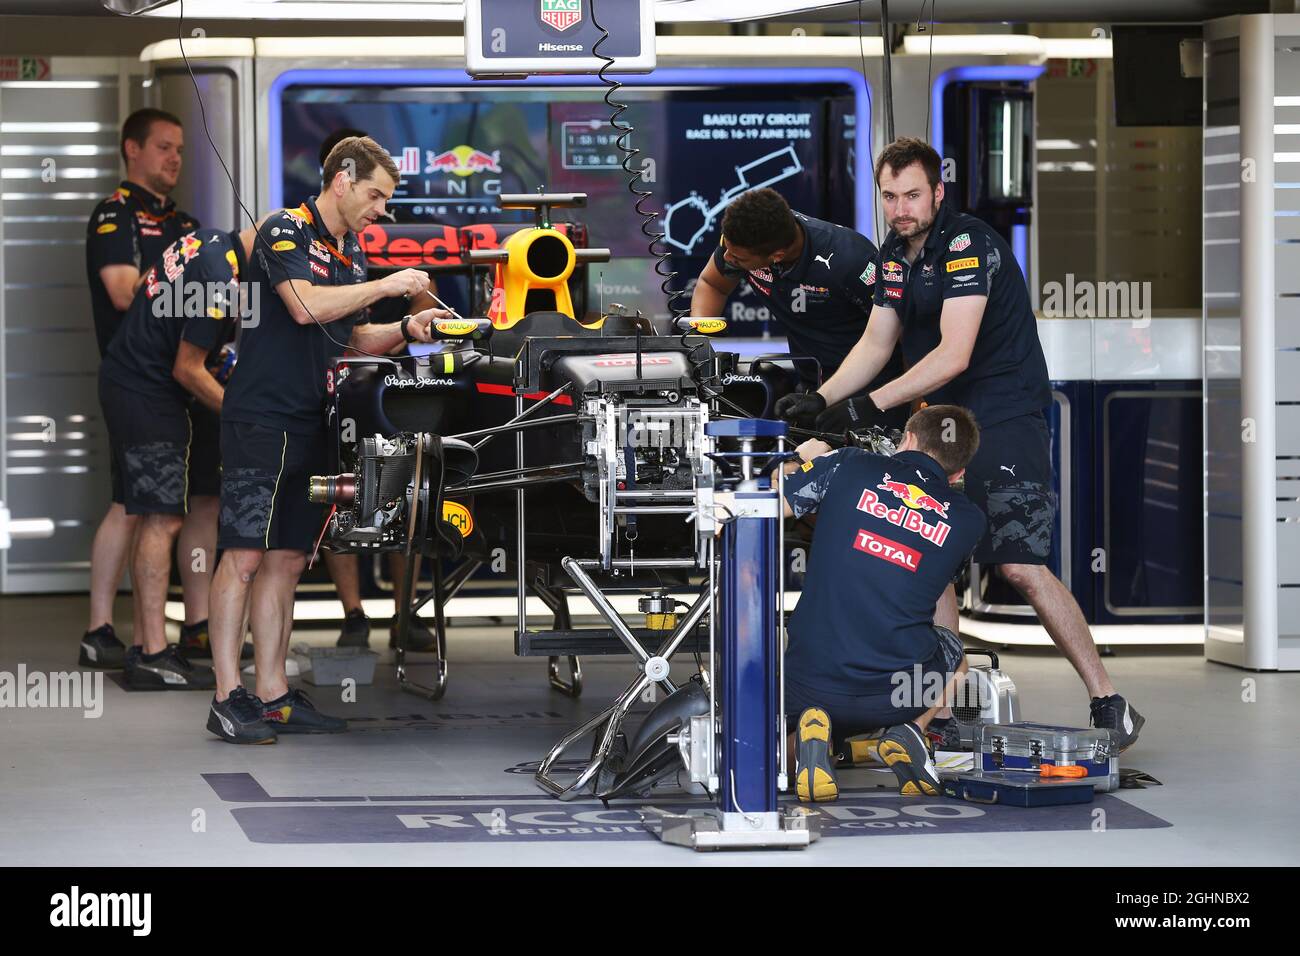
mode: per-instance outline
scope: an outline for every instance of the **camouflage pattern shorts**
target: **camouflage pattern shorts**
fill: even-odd
[[[1044,416],[1037,413],[1019,417],[981,429],[979,449],[966,471],[965,490],[967,495],[988,517],[987,533],[974,552],[974,560],[983,565],[1016,564],[1048,564],[1051,560],[1057,505],[1050,454],[1050,435]]]

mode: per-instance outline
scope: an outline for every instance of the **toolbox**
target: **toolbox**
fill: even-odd
[[[1056,786],[1058,778],[1038,778],[1043,765],[1083,767],[1085,774],[1081,779],[1091,784],[1097,792],[1110,792],[1119,788],[1119,760],[1112,750],[1109,730],[1094,728],[1084,729],[1027,722],[1002,723],[981,726],[974,769],[983,773],[1010,772],[1015,776],[1041,780]]]
[[[1010,724],[1020,719],[1018,696],[1014,683],[1006,673],[1001,670],[996,652],[973,648],[963,648],[969,666],[967,676],[955,687],[952,713],[963,748],[974,751],[978,743],[981,726],[985,724]],[[987,657],[989,662],[975,662],[971,657]]]
[[[984,771],[977,769],[966,772],[941,772],[942,792],[947,796],[973,803],[1023,807],[1054,806],[1092,802],[1095,794],[1093,783],[1088,777],[1068,778],[1053,777],[1045,778],[1030,772],[1008,771]]]
[[[306,682],[315,686],[341,686],[346,679],[354,680],[356,686],[371,685],[379,654],[366,648],[348,647],[315,647],[300,641],[291,647],[291,660],[297,662],[300,675]]]

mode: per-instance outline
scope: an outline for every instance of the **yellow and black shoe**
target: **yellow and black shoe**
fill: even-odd
[[[826,802],[835,800],[839,794],[831,756],[831,725],[829,717],[823,709],[812,707],[804,710],[799,718],[797,734],[796,771],[796,790],[798,799],[802,802]]]
[[[845,739],[845,761],[853,766],[860,766],[882,762],[877,753],[879,743],[884,731],[878,730],[869,733],[856,736]]]
[[[907,722],[888,729],[881,738],[877,749],[880,759],[894,771],[899,781],[899,793],[911,796],[917,795],[936,796],[941,792],[941,783],[928,746],[925,736],[915,724]]]

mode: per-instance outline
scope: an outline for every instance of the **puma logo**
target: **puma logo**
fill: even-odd
[[[826,256],[814,256],[814,262],[822,262],[829,270],[831,267],[831,260],[834,254],[833,252]]]
[[[1005,470],[1013,476],[1011,477],[1015,477],[1014,466],[1009,466],[1003,465],[999,466],[1001,470]]]

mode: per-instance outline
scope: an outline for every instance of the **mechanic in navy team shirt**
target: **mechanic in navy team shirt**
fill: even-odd
[[[837,795],[833,754],[851,757],[855,748],[847,739],[866,735],[874,755],[894,769],[903,795],[936,795],[940,787],[924,734],[966,666],[960,641],[951,630],[934,624],[936,604],[985,532],[985,515],[950,484],[957,482],[980,444],[979,428],[968,411],[957,406],[937,405],[920,410],[908,420],[896,455],[887,456],[849,447],[833,451],[816,439],[799,446],[803,465],[786,464],[785,515],[800,518],[816,510],[818,518],[802,594],[789,622],[785,666],[785,713],[799,716],[793,730],[797,793],[801,800],[829,801]]]
[[[324,523],[324,510],[308,500],[309,477],[324,472],[328,461],[324,416],[327,368],[350,347],[382,356],[404,341],[431,341],[430,324],[451,314],[434,308],[387,323],[359,323],[363,311],[383,298],[415,297],[428,289],[427,274],[409,268],[370,282],[357,234],[381,216],[399,181],[400,172],[388,153],[370,137],[341,139],[325,160],[320,194],[297,208],[273,213],[260,222],[247,272],[254,313],[241,324],[238,361],[224,396],[221,419],[222,483],[219,543],[224,552],[213,579],[210,626],[216,689],[207,720],[208,730],[231,743],[273,743],[279,732],[339,732],[347,729],[346,721],[320,713],[300,691],[287,688],[285,665],[292,626],[295,588]],[[246,607],[253,630],[258,695],[250,695],[243,687],[237,663]]]
[[[86,270],[96,342],[101,358],[106,353],[139,286],[142,276],[172,242],[200,225],[196,218],[181,210],[167,197],[178,186],[184,141],[182,122],[173,114],[153,108],[133,111],[122,125],[119,148],[127,174],[114,192],[95,206],[87,223],[85,242]],[[139,519],[126,513],[121,476],[110,460],[111,503],[96,530],[92,546],[88,627],[80,643],[79,664],[86,667],[121,668],[138,647],[129,654],[114,630],[113,606]],[[215,548],[216,487],[197,499],[181,534],[186,547]],[[188,564],[182,572],[188,623],[191,611],[206,617],[207,574],[190,573]],[[216,427],[208,429],[211,448],[217,445]]]
[[[796,213],[776,190],[765,188],[744,192],[727,207],[722,221],[722,241],[700,275],[692,295],[691,316],[704,317],[721,316],[727,298],[743,278],[763,298],[785,332],[791,354],[816,357],[824,379],[836,372],[865,329],[877,279],[876,248],[871,241],[850,228]],[[859,402],[846,402],[825,413],[816,427],[831,432],[864,423],[858,420]],[[871,386],[882,384],[902,373],[901,353],[896,349]],[[900,428],[907,417],[905,407],[885,416],[872,416],[874,421]],[[818,381],[806,381],[808,388],[816,388]]]
[[[239,312],[238,283],[253,236],[202,228],[175,241],[148,270],[102,361],[99,377],[100,399],[108,426],[111,452],[122,480],[125,512],[139,519],[130,564],[135,606],[134,634],[142,649],[126,658],[126,686],[135,689],[185,689],[214,687],[211,669],[192,665],[186,656],[199,648],[183,648],[187,628],[182,629],[182,651],[166,642],[164,611],[176,539],[194,496],[215,496],[219,490],[219,463],[195,447],[194,400],[215,417],[220,412],[224,388],[209,370],[233,335]]]
[[[940,156],[927,142],[905,137],[886,147],[877,160],[875,174],[890,230],[880,249],[874,304],[866,331],[838,372],[813,394],[789,396],[777,403],[777,414],[795,422],[813,420],[825,405],[842,399],[877,377],[901,339],[908,372],[869,391],[868,400],[876,410],[891,410],[919,400],[963,405],[973,413],[981,429],[980,451],[967,468],[965,491],[989,519],[989,530],[974,554],[979,565],[996,567],[1034,609],[1042,625],[1079,674],[1090,696],[1090,724],[1110,731],[1117,753],[1134,744],[1145,719],[1116,691],[1100,659],[1088,625],[1074,597],[1049,568],[1056,506],[1045,409],[1052,401],[1048,373],[1024,276],[1006,240],[993,227],[944,203]],[[946,594],[938,620],[952,629],[958,627],[955,589]]]

